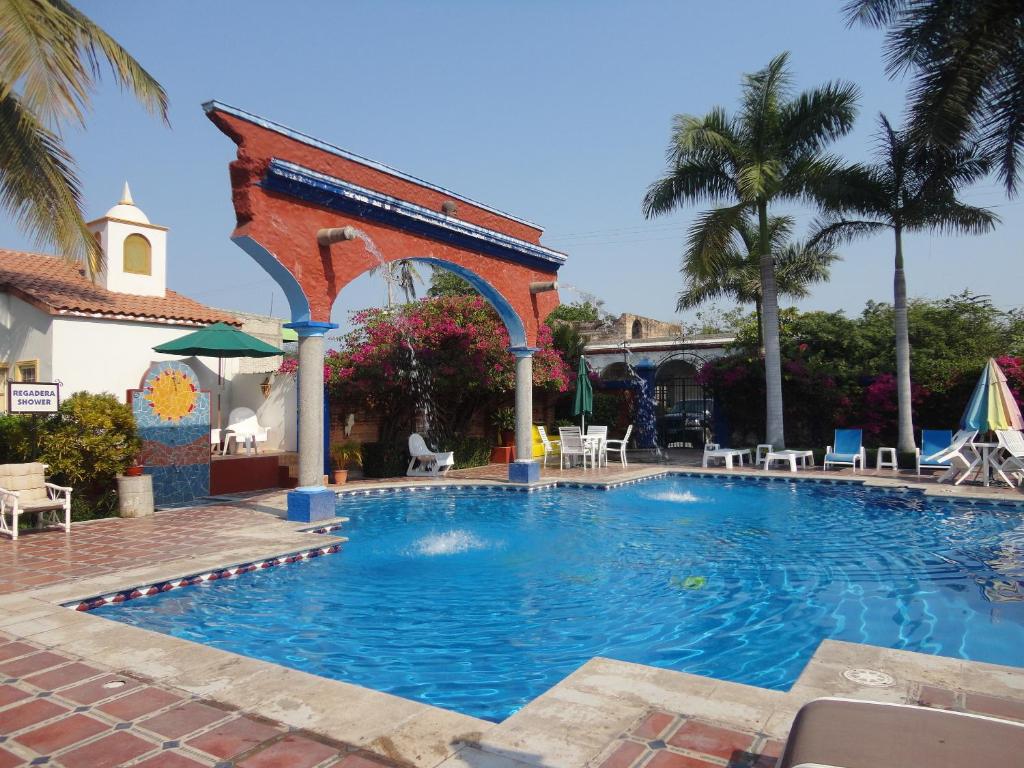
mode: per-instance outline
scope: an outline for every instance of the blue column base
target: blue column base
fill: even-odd
[[[541,472],[540,471],[541,467],[540,462],[533,460],[517,460],[510,463],[508,475],[509,482],[520,483],[531,483],[540,481]]]
[[[287,520],[293,522],[316,522],[334,518],[336,514],[336,496],[334,492],[320,486],[299,488],[291,491],[287,494]]]

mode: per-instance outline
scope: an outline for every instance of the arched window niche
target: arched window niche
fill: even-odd
[[[150,242],[142,234],[131,234],[124,240],[123,251],[123,272],[128,273],[148,276],[152,274],[152,251]]]

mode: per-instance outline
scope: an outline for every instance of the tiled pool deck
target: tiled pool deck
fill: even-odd
[[[73,601],[274,557],[345,539],[308,533],[282,519],[284,494],[277,492],[129,520],[114,519],[73,525],[71,532],[26,533],[16,542],[0,538],[0,767],[36,764],[63,766],[336,766],[371,768],[381,765],[510,768],[528,766],[624,768],[694,768],[773,765],[797,709],[808,700],[829,695],[941,706],[1024,720],[1024,670],[825,640],[790,692],[773,691],[606,659],[594,659],[499,725],[339,682],[328,680],[61,607]],[[696,464],[690,455],[673,467],[645,464],[563,472],[549,468],[544,478],[614,484]],[[1016,489],[935,486],[934,481],[882,472],[866,474],[866,482],[919,487],[930,493],[1002,500],[1024,500]],[[886,672],[893,680],[885,688],[856,684],[841,674],[850,668]],[[449,483],[502,481],[504,466],[458,471]],[[349,490],[374,489],[382,482],[350,483]],[[849,478],[851,473],[817,473],[812,478]],[[396,482],[421,486],[439,481]],[[790,478],[786,472],[758,473]]]

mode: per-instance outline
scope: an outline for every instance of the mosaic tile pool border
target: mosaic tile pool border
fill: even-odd
[[[302,561],[339,552],[342,548],[342,542],[323,546],[306,549],[274,557],[231,565],[182,577],[135,586],[109,593],[61,604],[62,606],[79,611],[89,611],[107,605],[116,604],[181,588],[219,580],[228,579],[249,572]],[[310,532],[325,533],[340,528],[341,524]]]
[[[554,480],[528,485],[465,483],[422,486],[402,486],[336,491],[337,498],[347,498],[391,495],[408,492],[423,493],[459,490],[486,490],[494,492],[511,492],[528,493],[559,488],[610,490],[672,476],[760,483],[813,483],[829,485],[858,485],[869,491],[887,495],[918,496],[938,503],[969,506],[998,507],[1024,510],[1024,500],[1012,500],[991,498],[980,496],[947,496],[927,493],[925,489],[902,485],[875,485],[870,482],[875,477],[823,477],[768,475],[763,476],[737,473],[729,474],[684,470],[665,470],[640,477],[616,481]],[[304,532],[320,533],[325,531],[310,529]]]

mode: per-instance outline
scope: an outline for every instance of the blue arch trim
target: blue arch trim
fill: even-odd
[[[231,238],[233,242],[254,259],[275,281],[282,289],[289,304],[292,323],[308,323],[311,318],[309,303],[299,283],[288,269],[270,252],[254,239],[248,236],[236,236]]]
[[[507,299],[488,282],[474,272],[465,267],[440,259],[432,257],[408,257],[409,260],[423,262],[438,266],[454,273],[463,278],[479,291],[484,298],[492,305],[508,330],[511,347],[528,347],[525,327],[522,320]]]

